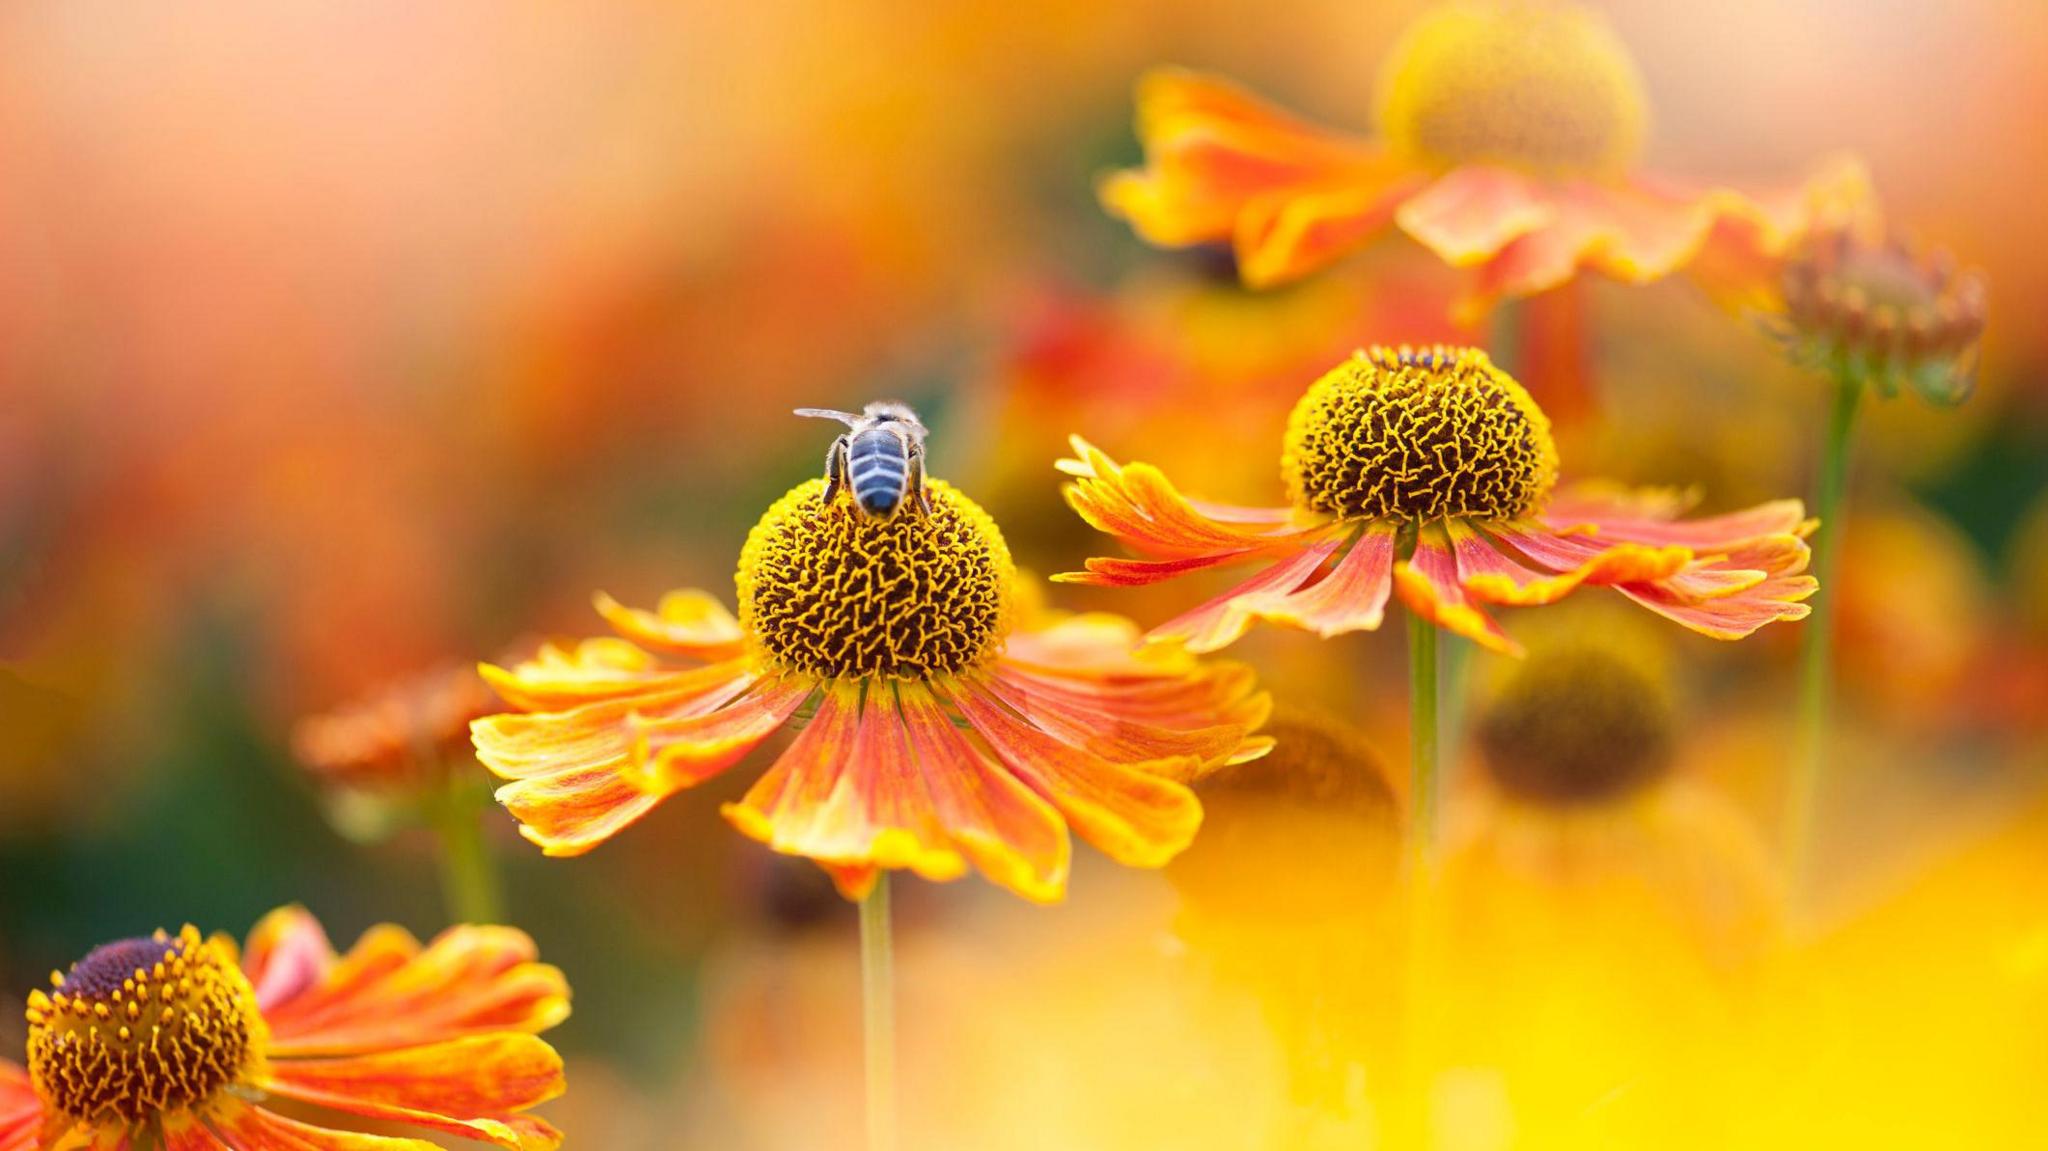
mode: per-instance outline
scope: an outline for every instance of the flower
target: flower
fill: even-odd
[[[1055,579],[1106,586],[1143,585],[1231,562],[1277,560],[1249,581],[1151,631],[1151,639],[1177,639],[1197,653],[1225,647],[1261,618],[1330,635],[1378,628],[1390,593],[1426,619],[1500,652],[1519,650],[1482,606],[1553,603],[1583,584],[1612,587],[1640,605],[1711,637],[1738,639],[1773,621],[1803,619],[1816,582],[1803,574],[1811,525],[1799,500],[1782,500],[1714,518],[1679,519],[1689,501],[1675,492],[1586,485],[1555,491],[1558,462],[1547,418],[1518,383],[1475,348],[1381,349],[1358,353],[1313,384],[1292,412],[1280,463],[1291,507],[1249,508],[1189,499],[1155,467],[1122,464],[1075,436],[1076,459],[1062,460],[1068,502],[1086,521],[1147,555],[1142,559],[1099,558]]]
[[[519,712],[478,720],[472,730],[480,760],[509,782],[497,795],[549,855],[579,855],[625,828],[671,794],[720,774],[804,712],[803,730],[742,799],[722,809],[735,828],[777,851],[819,861],[849,899],[863,897],[881,869],[908,869],[929,880],[954,880],[971,867],[1027,899],[1049,902],[1063,897],[1070,863],[1069,828],[1122,864],[1158,867],[1188,844],[1202,815],[1188,782],[1217,765],[1264,752],[1268,742],[1250,736],[1270,706],[1241,665],[1206,666],[1170,649],[1132,654],[1136,628],[1108,615],[1055,616],[1025,601],[1002,534],[977,504],[941,480],[928,481],[931,510],[875,520],[815,480],[791,490],[755,525],[739,560],[737,619],[704,591],[672,591],[653,612],[632,610],[601,594],[595,605],[620,636],[549,648],[511,670],[486,666],[483,674]]]
[[[1137,130],[1147,154],[1146,168],[1110,174],[1100,186],[1100,200],[1148,241],[1165,247],[1229,241],[1247,285],[1281,285],[1323,268],[1394,224],[1452,266],[1477,269],[1477,278],[1460,312],[1470,320],[1499,298],[1532,295],[1569,281],[1582,266],[1633,284],[1654,281],[1695,263],[1745,262],[1752,253],[1780,253],[1800,234],[1811,200],[1865,187],[1859,166],[1833,162],[1797,190],[1758,197],[1727,188],[1692,189],[1633,175],[1649,119],[1640,78],[1628,51],[1601,16],[1563,0],[1462,0],[1431,9],[1410,26],[1381,67],[1377,139],[1364,139],[1304,122],[1221,79],[1176,69],[1153,70],[1138,85]]]
[[[1949,252],[1921,250],[1882,235],[1880,227],[1866,222],[1860,226],[1844,221],[1816,230],[1781,263],[1777,296],[1763,300],[1767,325],[1798,363],[1833,376],[1846,375],[1875,387],[1885,397],[1895,396],[1903,384],[1930,402],[1951,406],[1965,401],[1974,389],[1979,345],[1985,325],[1988,304],[1985,278],[1975,270],[1961,270]]]
[[[346,955],[335,954],[318,922],[302,908],[273,911],[251,934],[245,955],[226,936],[203,937],[195,927],[110,943],[95,949],[28,999],[27,1098],[19,1071],[0,1064],[0,1150],[124,1149],[134,1143],[177,1151],[295,1151],[299,1149],[432,1148],[427,1140],[354,1134],[288,1117],[264,1105],[270,1099],[385,1124],[396,1123],[524,1151],[555,1148],[561,1134],[524,1111],[562,1093],[562,1061],[537,1034],[559,1023],[569,1012],[568,989],[559,971],[536,962],[531,939],[506,927],[456,926],[425,947],[393,925],[372,929]]]
[[[346,790],[404,794],[436,781],[448,762],[470,756],[469,722],[497,710],[497,700],[469,665],[439,667],[393,683],[373,695],[325,714],[304,718],[293,728],[293,753],[309,771],[324,782]]]

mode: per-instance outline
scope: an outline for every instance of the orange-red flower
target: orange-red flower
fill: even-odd
[[[1139,586],[1228,563],[1265,562],[1257,577],[1151,631],[1200,652],[1225,647],[1261,618],[1330,635],[1378,628],[1390,595],[1430,621],[1501,652],[1519,650],[1483,608],[1553,603],[1582,585],[1610,586],[1642,606],[1711,637],[1737,639],[1772,621],[1804,618],[1816,582],[1806,575],[1808,522],[1799,500],[1782,500],[1721,516],[1681,520],[1688,501],[1675,492],[1587,485],[1556,491],[1557,458],[1548,420],[1523,388],[1478,350],[1438,348],[1363,351],[1315,382],[1293,411],[1280,464],[1291,506],[1258,508],[1214,504],[1184,496],[1164,474],[1143,463],[1123,465],[1076,436],[1076,458],[1059,463],[1075,479],[1066,489],[1067,500],[1086,521],[1146,555],[1141,559],[1099,558],[1058,579],[1109,586]]]
[[[1865,186],[1860,167],[1831,163],[1806,186],[1761,196],[1723,187],[1694,188],[1634,174],[1648,119],[1640,78],[1625,47],[1603,18],[1566,0],[1455,0],[1421,15],[1393,49],[1381,70],[1377,138],[1354,136],[1302,121],[1219,78],[1176,69],[1149,72],[1138,88],[1137,129],[1148,160],[1143,169],[1112,174],[1099,189],[1103,203],[1147,240],[1165,247],[1228,241],[1246,284],[1271,287],[1313,273],[1395,225],[1451,265],[1477,271],[1462,313],[1469,319],[1499,298],[1531,295],[1567,282],[1583,267],[1633,284],[1657,280],[1701,260],[1713,266],[1783,251],[1800,233],[1811,201]]]
[[[327,785],[349,790],[402,795],[444,782],[442,776],[451,761],[469,759],[468,723],[498,709],[497,701],[471,666],[441,667],[392,683],[373,695],[327,713],[301,719],[292,732],[293,753],[309,771]]]
[[[561,1144],[560,1133],[524,1111],[562,1093],[562,1061],[538,1035],[568,1015],[568,989],[559,971],[536,962],[532,940],[509,928],[468,926],[453,928],[424,947],[396,926],[376,927],[343,956],[335,953],[318,923],[301,908],[284,908],[265,918],[251,934],[245,955],[228,936],[202,937],[196,928],[119,941],[97,948],[28,999],[28,1073],[0,1063],[0,1151],[110,1151],[159,1146],[168,1151],[432,1151],[426,1139],[354,1133],[363,1121],[413,1127],[521,1151],[545,1151]],[[319,1112],[319,1122],[289,1117],[265,1105],[273,1099],[298,1115]]]
[[[727,817],[740,831],[777,851],[819,861],[850,899],[866,894],[881,869],[908,869],[929,880],[953,880],[974,866],[992,881],[1034,901],[1061,899],[1070,869],[1069,828],[1123,864],[1158,867],[1188,844],[1202,815],[1187,782],[1216,765],[1263,752],[1267,742],[1250,736],[1269,708],[1243,666],[1206,666],[1172,649],[1132,653],[1136,628],[1110,616],[1057,617],[1018,601],[1021,592],[1001,532],[977,505],[946,483],[929,481],[930,507],[876,520],[815,480],[793,489],[757,523],[740,558],[738,618],[703,591],[672,591],[653,612],[630,609],[601,594],[596,607],[620,636],[543,649],[533,661],[483,673],[519,712],[479,720],[472,729],[480,760],[510,782],[497,795],[549,855],[579,855],[622,830],[669,796],[731,768],[773,734],[808,712],[801,731]]]

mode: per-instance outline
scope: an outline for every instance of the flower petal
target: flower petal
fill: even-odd
[[[988,880],[1034,902],[1053,903],[1064,897],[1071,859],[1071,844],[1066,826],[1055,809],[1008,773],[987,759],[959,730],[929,690],[920,685],[904,685],[900,706],[907,735],[927,785],[935,814],[954,844]]]
[[[187,1110],[166,1115],[162,1121],[163,1151],[221,1151],[231,1148]],[[7,1146],[4,1141],[0,1141],[0,1149]]]
[[[1452,267],[1466,267],[1494,258],[1505,246],[1552,223],[1558,214],[1544,183],[1507,168],[1473,165],[1454,169],[1401,206],[1395,218],[1402,229]]]
[[[1212,723],[1194,727],[1171,727],[1144,721],[1099,702],[1084,703],[1069,695],[1032,689],[1019,681],[998,676],[984,684],[989,694],[1063,742],[1110,760],[1144,770],[1179,774],[1172,776],[1187,782],[1232,759],[1253,729],[1267,718],[1271,711],[1270,696],[1257,695],[1233,715],[1218,715]]]
[[[0,1151],[28,1151],[37,1145],[44,1119],[40,1098],[35,1093],[25,1070],[11,1063],[0,1061]]]
[[[1181,642],[1192,653],[1218,650],[1244,635],[1256,617],[1254,609],[1276,597],[1285,596],[1302,587],[1344,542],[1342,536],[1330,536],[1271,566],[1236,587],[1153,629],[1147,638]]]
[[[753,684],[760,672],[750,657],[661,677],[654,687],[623,685],[613,695],[590,698],[566,710],[500,714],[473,721],[471,731],[479,761],[500,777],[515,779],[612,761],[632,747],[634,733],[627,720],[634,715],[653,720],[680,718],[706,713],[725,705]]]
[[[1136,232],[1150,243],[1172,247],[1229,239],[1247,205],[1263,194],[1346,183],[1354,173],[1379,171],[1386,163],[1377,147],[1299,120],[1223,80],[1180,69],[1155,69],[1140,79],[1137,96],[1137,130],[1148,160],[1144,169],[1114,173],[1103,180],[1098,193],[1106,210],[1129,221]]]
[[[1674,576],[1694,560],[1690,550],[1675,546],[1654,547],[1630,542],[1608,542],[1601,537],[1559,534],[1539,525],[1492,524],[1488,535],[1456,522],[1451,526],[1463,587],[1474,596],[1489,602],[1512,605],[1538,605],[1556,602],[1581,585],[1653,581]],[[1526,564],[1497,548],[1496,539],[1530,561]]]
[[[552,857],[574,857],[587,853],[644,817],[672,793],[647,790],[628,781],[629,756],[622,752],[606,761],[512,781],[494,792],[496,800],[519,821],[521,835]]]
[[[637,734],[626,780],[643,790],[664,795],[695,785],[731,767],[784,724],[814,689],[810,681],[790,676],[765,685],[715,712],[678,718],[648,719],[637,715],[629,717],[629,725]]]
[[[1618,590],[1641,605],[1692,630],[1718,639],[1733,640],[1747,637],[1769,623],[1804,619],[1811,611],[1804,601],[1818,589],[1817,581],[1810,576],[1796,575],[1771,578],[1741,593],[1703,601],[1687,602],[1656,585],[1621,585]]]
[[[276,1057],[355,1054],[503,1031],[538,1032],[556,1025],[569,1014],[568,987],[559,969],[535,961],[537,951],[529,936],[509,927],[463,925],[445,931],[424,948],[402,929],[387,925],[372,929],[315,984],[301,994],[265,1010],[271,1033],[270,1054]]]
[[[1419,533],[1414,554],[1394,567],[1394,588],[1408,608],[1429,621],[1503,654],[1520,655],[1521,648],[1501,630],[1498,624],[1469,600],[1462,587],[1455,554],[1442,525],[1428,525]]]
[[[666,592],[654,612],[628,608],[601,591],[594,598],[594,607],[616,631],[641,647],[714,663],[734,658],[743,652],[744,636],[739,622],[717,599],[704,591],[689,589]]]
[[[1240,278],[1250,288],[1272,288],[1299,280],[1338,261],[1387,228],[1413,192],[1427,184],[1426,176],[1389,157],[1358,165],[1326,184],[1268,192],[1249,201],[1238,217],[1233,242]]]
[[[521,1151],[555,1147],[560,1139],[536,1138],[497,1118],[530,1108],[560,1095],[565,1088],[562,1059],[548,1044],[531,1034],[499,1033],[347,1058],[275,1061],[258,1084],[277,1095],[369,1118],[397,1121]]]
[[[305,992],[326,974],[336,960],[335,953],[320,923],[305,908],[294,905],[272,911],[251,931],[240,965],[255,990],[259,1007],[266,1011]]]
[[[1201,808],[1191,790],[1161,773],[1142,771],[1068,744],[1017,716],[977,685],[963,682],[950,692],[950,700],[1013,774],[1057,809],[1083,838],[1122,864],[1146,867],[1161,866],[1186,847],[1201,822]]]
[[[1245,597],[1241,606],[1259,618],[1306,629],[1325,637],[1352,631],[1377,629],[1383,620],[1384,609],[1390,595],[1398,529],[1394,525],[1374,523],[1359,534],[1349,550],[1321,580],[1291,592],[1271,592]]]
[[[942,881],[964,876],[968,862],[947,840],[920,775],[889,683],[868,684],[863,701],[861,683],[843,681],[830,684],[810,725],[739,803],[725,805],[724,814],[739,830],[778,851],[838,865],[912,870],[924,878]]]
[[[1290,547],[1331,529],[1324,523],[1292,527],[1292,514],[1285,509],[1250,509],[1195,502],[1182,494],[1159,469],[1143,463],[1121,465],[1080,437],[1071,437],[1075,458],[1060,461],[1059,468],[1075,479],[1062,489],[1070,505],[1088,523],[1147,556],[1169,560],[1206,560],[1194,567],[1254,553]],[[1079,582],[1094,582],[1082,574],[1071,577]]]
[[[297,1121],[228,1096],[211,1106],[207,1117],[221,1142],[236,1151],[441,1151],[435,1143],[420,1139],[374,1135],[336,1130]]]

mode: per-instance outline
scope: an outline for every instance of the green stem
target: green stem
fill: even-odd
[[[1411,771],[1411,829],[1408,837],[1411,873],[1420,879],[1434,869],[1438,831],[1439,787],[1439,756],[1437,627],[1434,623],[1411,611],[1407,613],[1410,657]]]
[[[440,842],[440,878],[447,910],[456,923],[492,924],[503,922],[503,901],[497,875],[484,840],[480,805],[475,789],[466,785],[458,776],[437,800],[433,818]]]
[[[897,1106],[893,952],[891,936],[890,881],[887,870],[879,874],[871,891],[859,904],[866,1078],[866,1113],[869,1151],[894,1151],[897,1143]]]
[[[1790,890],[1797,896],[1806,882],[1829,735],[1833,674],[1833,639],[1836,595],[1833,584],[1845,517],[1844,500],[1853,429],[1864,387],[1857,375],[1845,369],[1836,375],[1836,394],[1823,448],[1815,504],[1820,526],[1814,540],[1810,570],[1819,583],[1802,636],[1798,756],[1789,778],[1785,812],[1785,863]]]

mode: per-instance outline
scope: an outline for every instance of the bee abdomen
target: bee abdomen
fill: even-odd
[[[894,512],[903,499],[909,471],[908,450],[904,440],[894,432],[880,429],[861,433],[853,437],[849,445],[847,460],[848,482],[860,507],[873,514],[886,515]]]

